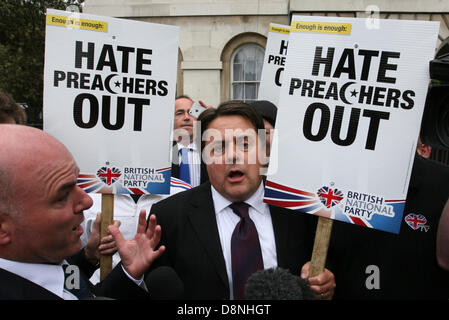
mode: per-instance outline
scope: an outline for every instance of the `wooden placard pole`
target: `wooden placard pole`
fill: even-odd
[[[319,275],[320,273],[324,271],[326,260],[329,244],[332,228],[333,220],[328,218],[323,217],[319,217],[316,232],[311,260],[311,263],[309,272],[309,276],[312,277]]]
[[[100,239],[109,234],[107,229],[109,225],[113,224],[114,210],[114,194],[102,194],[102,207],[101,220],[100,235]],[[112,271],[112,255],[100,255],[100,280],[104,280],[108,274]]]

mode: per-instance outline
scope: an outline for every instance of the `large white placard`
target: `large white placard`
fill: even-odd
[[[46,21],[45,63],[44,80],[44,130],[56,137],[71,151],[80,168],[79,185],[88,192],[115,193],[169,193],[171,170],[171,139],[174,111],[179,31],[179,27],[54,10],[48,10]]]
[[[439,26],[438,22],[387,20],[379,20],[377,29],[366,23],[366,19],[329,17],[294,16],[292,21],[276,125],[278,133],[273,142],[275,154],[271,155],[270,163],[274,161],[277,171],[268,175],[265,196],[266,202],[304,212],[395,233],[399,231],[412,168],[429,79],[429,62],[433,57]]]
[[[277,106],[279,101],[280,88],[282,84],[282,78],[287,52],[290,26],[288,26],[271,23],[269,28],[263,66],[258,94],[258,100],[268,100]]]

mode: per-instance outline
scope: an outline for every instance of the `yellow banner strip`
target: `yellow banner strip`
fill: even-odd
[[[290,29],[288,28],[278,27],[274,26],[270,26],[269,31],[270,32],[276,32],[281,33],[288,34],[290,33]]]
[[[293,21],[291,24],[291,32],[308,32],[317,33],[338,34],[351,34],[351,23],[339,23],[321,22],[299,21]]]
[[[103,32],[107,32],[108,23],[103,21],[90,20],[86,19],[81,19],[73,17],[62,16],[52,15],[47,14],[46,20],[46,24],[51,25],[60,26],[70,28],[74,28],[78,29],[98,31]]]

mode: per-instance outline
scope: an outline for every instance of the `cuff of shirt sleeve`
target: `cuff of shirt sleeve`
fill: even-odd
[[[149,291],[148,290],[145,284],[144,280],[144,276],[142,275],[143,276],[139,279],[135,279],[130,275],[128,273],[123,266],[122,264],[121,266],[123,271],[127,277],[131,280],[138,286],[147,291]]]

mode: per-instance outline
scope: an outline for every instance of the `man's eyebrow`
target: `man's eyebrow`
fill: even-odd
[[[65,183],[61,186],[59,187],[57,191],[60,192],[71,189],[77,184],[77,181],[71,181],[66,183]]]
[[[56,200],[64,194],[68,193],[76,186],[77,182],[74,180],[75,181],[70,181],[63,184],[56,189],[52,195],[52,199]]]
[[[76,178],[63,184],[58,188],[57,192],[62,192],[73,188],[77,183],[77,179],[79,175],[80,170],[78,166],[76,166],[74,171],[75,175]]]

